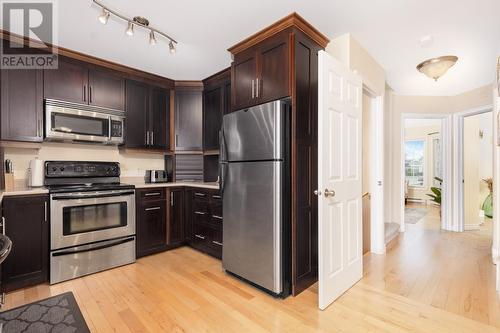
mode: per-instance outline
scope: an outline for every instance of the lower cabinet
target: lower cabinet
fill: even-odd
[[[2,203],[2,211],[3,227],[7,236],[12,240],[12,249],[9,255],[1,265],[1,281],[2,291],[6,292],[46,282],[48,281],[49,269],[49,199],[48,195],[31,195],[27,196],[8,196],[3,198]]]
[[[186,213],[188,223],[186,226],[187,240],[192,247],[220,259],[222,258],[222,200],[219,191],[198,188],[194,188],[187,191],[186,198],[190,201],[187,206]]]
[[[153,187],[154,188],[136,189],[136,255],[138,258],[144,256],[164,251],[184,244],[184,189],[180,187],[167,188]]]

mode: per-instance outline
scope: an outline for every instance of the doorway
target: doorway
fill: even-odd
[[[411,224],[425,223],[434,224],[427,227],[440,229],[441,225],[441,211],[443,172],[442,127],[442,119],[434,118],[406,118],[404,124],[404,161],[405,169],[404,178],[405,194],[404,219],[405,227]]]

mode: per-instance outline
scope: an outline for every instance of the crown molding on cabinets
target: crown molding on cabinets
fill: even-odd
[[[294,27],[302,31],[304,34],[323,48],[325,48],[329,42],[329,38],[324,35],[315,28],[297,13],[294,12],[280,20],[231,47],[227,50],[233,55],[241,52],[263,41],[279,32],[291,27]]]
[[[106,60],[55,45],[48,44],[48,46],[54,48],[58,55],[64,56],[70,58],[106,68],[109,69],[120,72],[126,78],[132,79],[145,82],[153,83],[163,88],[170,89],[174,87],[175,81],[171,79],[130,67]],[[28,42],[37,45],[41,45],[41,42],[4,30],[0,30],[0,38],[4,40],[8,40],[15,43],[23,44]]]

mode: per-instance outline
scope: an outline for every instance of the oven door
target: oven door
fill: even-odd
[[[69,193],[51,194],[51,250],[53,250],[101,241],[128,236],[135,235],[135,190],[116,190],[112,191],[104,191]]]

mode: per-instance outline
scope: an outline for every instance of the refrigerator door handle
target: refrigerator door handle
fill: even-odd
[[[225,182],[225,168],[227,164],[227,160],[225,155],[226,153],[226,144],[223,127],[219,132],[220,150],[220,154],[219,159],[220,157],[219,166],[219,173],[220,186],[221,196],[222,196],[224,192]]]

